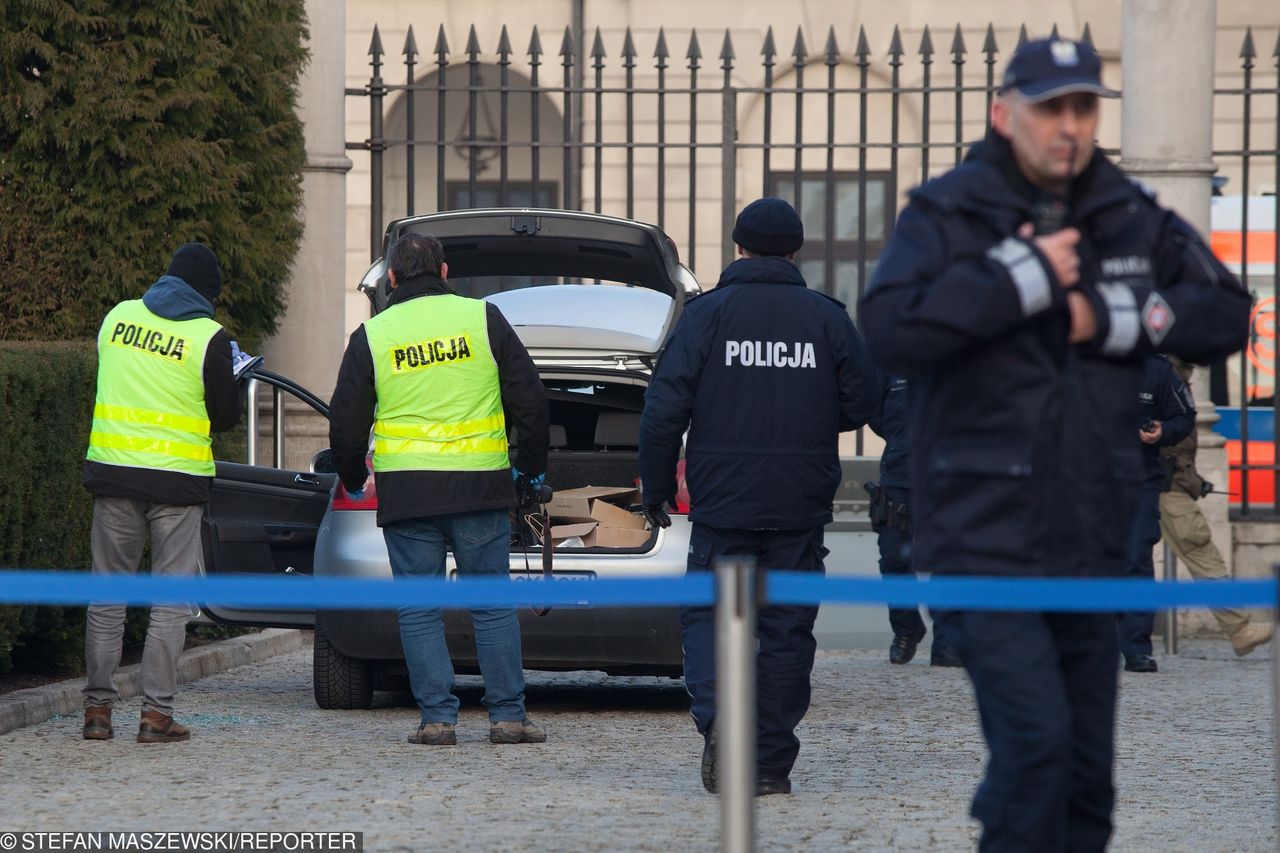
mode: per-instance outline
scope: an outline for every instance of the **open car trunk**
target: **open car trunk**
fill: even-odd
[[[638,454],[639,426],[647,375],[635,372],[574,370],[561,368],[541,371],[548,398],[550,441],[546,481],[557,493],[588,486],[639,488]],[[657,531],[651,531],[645,544],[631,547],[589,547],[561,545],[556,552],[595,553],[644,553],[650,551],[657,540]],[[638,503],[630,509],[639,511]]]

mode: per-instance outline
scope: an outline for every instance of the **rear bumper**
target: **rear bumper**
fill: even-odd
[[[679,618],[676,608],[554,608],[542,617],[525,608],[517,612],[521,627],[524,668],[554,670],[599,669],[609,672],[643,674],[679,674],[682,664]],[[397,615],[390,611],[326,611],[318,614],[318,622],[333,646],[343,654],[356,659],[403,660]],[[455,667],[474,668],[477,664],[472,620],[466,611],[445,612],[446,641]]]

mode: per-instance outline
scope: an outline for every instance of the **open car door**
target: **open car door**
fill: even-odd
[[[202,529],[207,575],[228,576],[288,576],[304,584],[311,577],[316,534],[336,483],[336,475],[218,461],[210,499],[204,513]],[[310,627],[314,625],[313,610],[252,610],[219,606],[215,602],[201,603],[202,611],[219,623],[259,626]],[[327,418],[329,409],[321,400],[285,378],[260,368],[254,368],[250,376],[300,399]]]

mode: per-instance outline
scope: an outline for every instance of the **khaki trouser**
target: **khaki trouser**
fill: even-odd
[[[176,506],[123,498],[99,496],[95,498],[91,538],[93,574],[135,574],[145,545],[150,533],[152,575],[182,576],[203,574],[203,553],[201,539],[202,505]],[[172,717],[177,680],[176,663],[185,645],[186,625],[192,613],[187,605],[158,604],[152,607],[140,669],[143,710],[155,710]],[[87,612],[85,645],[87,684],[83,691],[85,705],[111,705],[118,696],[114,678],[121,656],[125,617],[125,606],[91,604]]]
[[[1197,502],[1184,491],[1176,488],[1160,494],[1160,523],[1163,536],[1196,579],[1227,579],[1228,573],[1222,555],[1212,540],[1209,526]],[[1219,608],[1211,610],[1225,634],[1232,635],[1249,621],[1249,613],[1235,608]]]

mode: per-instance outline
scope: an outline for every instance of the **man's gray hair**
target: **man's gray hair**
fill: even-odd
[[[400,237],[387,249],[386,266],[393,271],[398,281],[406,280],[424,275],[439,276],[443,260],[443,248],[439,240],[428,234],[411,233]]]

